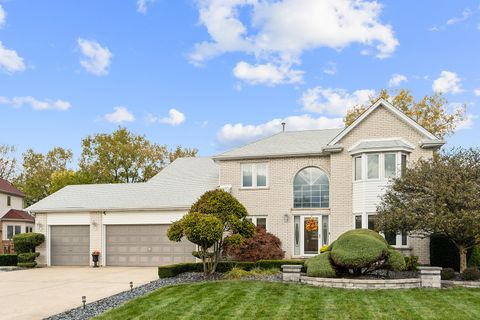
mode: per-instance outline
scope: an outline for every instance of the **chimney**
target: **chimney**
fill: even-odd
[[[285,129],[286,123],[284,122],[281,123],[282,127],[282,132],[285,132]]]

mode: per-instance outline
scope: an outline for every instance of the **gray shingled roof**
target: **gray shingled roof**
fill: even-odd
[[[279,157],[322,153],[322,149],[336,136],[343,130],[339,128],[337,129],[330,129],[282,132],[277,134],[229,151],[225,152],[212,158],[219,160],[224,159],[250,158],[263,157]]]
[[[27,211],[36,212],[63,211],[89,211],[96,210],[100,211],[113,210],[188,208],[206,191],[214,189],[218,186],[218,167],[211,158],[179,158],[146,183],[118,184],[104,184],[76,185],[68,186],[43,199],[26,209]]]
[[[388,149],[392,150],[395,149],[413,149],[412,146],[401,140],[376,140],[374,141],[365,141],[360,143],[350,150],[349,150],[351,153],[356,152],[367,150],[376,149]]]

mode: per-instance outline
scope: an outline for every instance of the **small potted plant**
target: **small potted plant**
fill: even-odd
[[[98,250],[94,250],[91,255],[92,255],[92,259],[94,263],[94,266],[92,267],[98,267],[98,263],[100,254],[100,251]]]

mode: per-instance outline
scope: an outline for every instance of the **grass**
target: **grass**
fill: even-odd
[[[388,290],[372,290],[364,291],[322,288],[303,285],[255,281],[220,281],[182,285],[178,285],[162,288],[146,296],[134,300],[97,318],[102,320],[115,319],[276,319],[480,319],[480,289],[466,289],[462,288],[438,290],[430,289]]]

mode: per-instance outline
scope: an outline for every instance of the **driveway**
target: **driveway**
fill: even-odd
[[[130,289],[129,282],[133,281],[134,287],[158,279],[157,268],[151,267],[104,267],[100,268],[80,267],[49,267],[9,272],[0,272],[0,318],[4,320],[11,319],[41,319],[81,305],[81,297],[86,295],[87,303]]]

